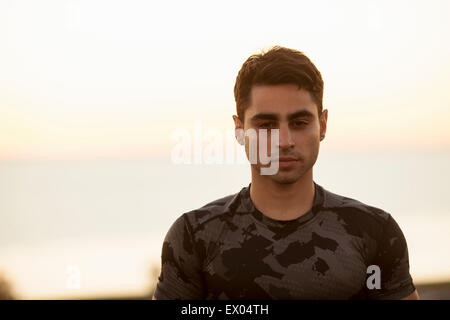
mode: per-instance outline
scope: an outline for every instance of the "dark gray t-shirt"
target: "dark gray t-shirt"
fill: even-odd
[[[214,201],[198,209],[185,213],[176,220],[166,235],[162,250],[162,266],[155,293],[156,299],[394,299],[402,298],[414,292],[415,288],[410,274],[407,244],[401,229],[391,215],[380,209],[330,192],[315,183],[314,203],[312,209],[295,220],[283,221],[271,219],[256,209],[249,195],[250,184],[237,193]],[[365,281],[372,274],[366,271],[369,265],[377,265],[381,272],[381,289],[369,289]]]

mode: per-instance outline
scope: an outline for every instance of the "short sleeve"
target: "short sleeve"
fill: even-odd
[[[204,298],[204,284],[201,271],[202,264],[201,259],[196,252],[192,233],[192,229],[185,214],[175,221],[167,233],[163,243],[161,258],[161,271],[155,291],[154,295],[157,300],[195,300]]]
[[[368,299],[400,299],[409,295],[415,291],[415,287],[409,269],[409,257],[407,243],[402,231],[393,217],[390,215],[384,227],[383,233],[380,239],[377,248],[377,252],[373,264],[379,267],[381,275],[380,284],[380,289],[366,289]]]

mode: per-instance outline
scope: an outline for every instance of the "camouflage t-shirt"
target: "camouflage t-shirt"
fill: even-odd
[[[315,183],[315,192],[313,206],[310,210],[295,220],[281,221],[269,218],[257,210],[249,196],[250,184],[237,193],[214,201],[198,209],[185,213],[175,221],[166,235],[162,249],[162,266],[155,293],[156,299],[389,299],[399,299],[411,294],[415,289],[409,270],[409,262],[407,244],[401,229],[389,213],[355,200],[332,193]],[[368,287],[367,280],[372,274],[366,269],[372,265],[379,266],[381,288]]]

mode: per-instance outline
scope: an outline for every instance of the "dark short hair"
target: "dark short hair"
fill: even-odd
[[[274,46],[266,52],[252,55],[244,62],[237,76],[234,91],[237,113],[239,118],[243,121],[246,108],[250,105],[250,93],[253,85],[295,84],[309,92],[318,109],[318,115],[321,115],[323,107],[322,103],[323,99],[323,88],[324,84],[320,72],[305,54],[299,51],[279,46]]]

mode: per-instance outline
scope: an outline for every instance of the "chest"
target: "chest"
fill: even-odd
[[[207,263],[204,267],[205,281],[208,291],[208,298],[216,299],[347,299],[358,292],[365,285],[367,266],[361,251],[361,245],[358,240],[348,237],[305,230],[293,233],[283,238],[277,238],[273,234],[260,232],[255,228],[254,232],[246,233],[242,230],[237,230],[226,235],[221,239],[217,250],[208,257]]]

